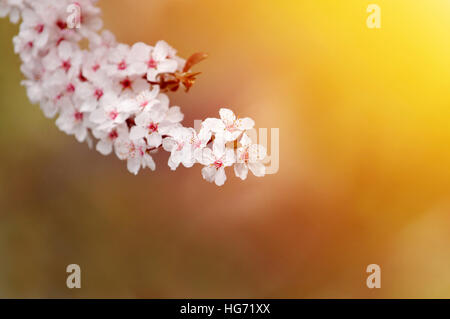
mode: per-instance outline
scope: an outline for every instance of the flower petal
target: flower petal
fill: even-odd
[[[96,148],[96,150],[100,152],[103,155],[109,155],[112,151],[112,143],[107,141],[101,140],[97,143]]]
[[[129,158],[127,161],[127,168],[132,174],[137,175],[137,174],[139,171],[141,165],[141,161],[140,158],[139,158],[133,157],[135,158]]]
[[[254,120],[248,117],[240,119],[239,118],[237,125],[240,130],[249,130],[253,128],[255,124]]]
[[[158,133],[151,133],[147,138],[147,142],[149,147],[151,148],[158,147],[160,146],[162,142],[162,138],[160,134]],[[131,137],[131,134],[130,135]]]
[[[205,180],[209,182],[214,182],[215,180],[215,176],[217,172],[216,168],[211,166],[207,166],[202,169],[202,175]]]
[[[147,134],[147,130],[141,126],[133,126],[130,131],[129,138],[132,140],[138,140],[146,136]]]
[[[248,172],[248,168],[245,164],[241,163],[239,163],[234,165],[234,169],[235,175],[243,180],[244,180],[247,178]]]
[[[176,71],[178,66],[177,62],[174,60],[167,60],[159,62],[157,69],[158,73],[172,73]]]
[[[153,58],[157,61],[161,61],[165,59],[169,53],[170,46],[164,41],[163,42],[162,40],[157,42],[152,54]]]
[[[221,108],[219,112],[221,119],[226,122],[234,122],[236,119],[236,117],[234,113],[230,109],[222,108]]]
[[[224,167],[222,167],[218,169],[215,175],[215,184],[218,186],[223,186],[227,178],[226,177],[225,171]]]
[[[256,162],[258,163],[249,163],[249,168],[255,176],[259,177],[263,177],[265,174],[265,166],[260,162]]]

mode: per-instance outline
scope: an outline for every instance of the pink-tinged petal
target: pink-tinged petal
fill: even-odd
[[[130,66],[130,74],[135,75],[140,75],[138,76],[146,75],[148,71],[148,67],[147,67],[146,63],[142,62],[133,62]]]
[[[260,162],[256,163],[249,163],[249,168],[255,176],[259,177],[263,177],[265,174],[265,166]]]
[[[225,152],[225,156],[223,158],[223,165],[226,167],[233,165],[235,162],[236,164],[236,158],[235,154],[234,149],[227,148]]]
[[[185,153],[183,149],[183,155],[181,161],[184,167],[188,168],[193,167],[194,163],[195,165],[195,160],[193,156],[192,151],[191,149],[188,149]],[[188,153],[190,154],[187,154]]]
[[[169,45],[164,41],[158,41],[155,47],[154,47],[152,55],[154,60],[159,61],[161,61],[165,59],[169,53],[169,49],[170,49]]]
[[[118,105],[118,111],[123,112],[129,113],[137,110],[138,108],[137,104],[136,104],[135,100],[131,99],[127,99],[120,101],[120,103]]]
[[[174,106],[169,109],[166,115],[165,120],[166,120],[172,123],[177,123],[182,121],[184,117],[183,113],[181,112],[180,107],[176,106]]]
[[[266,148],[260,145],[254,144],[252,144],[249,148],[249,161],[252,162],[258,162],[263,160],[266,158],[267,154]]]
[[[135,121],[136,125],[145,127],[146,126],[151,123],[151,117],[149,113],[150,112],[141,112],[135,119]]]
[[[75,136],[77,140],[81,143],[82,142],[86,139],[87,135],[87,128],[82,125],[78,126],[75,131]]]
[[[248,172],[248,168],[245,164],[239,163],[234,165],[234,169],[235,175],[243,180],[244,180],[247,178]]]
[[[160,123],[166,117],[167,109],[164,105],[160,104],[156,104],[155,106],[151,108],[149,112],[150,116],[152,122],[156,123]]]
[[[36,47],[41,48],[45,46],[47,44],[49,36],[49,32],[46,30],[38,37],[37,38],[35,42]]]
[[[217,171],[214,167],[208,166],[203,168],[202,169],[202,175],[205,180],[209,182],[214,182],[215,180],[215,176],[217,172]]]
[[[94,99],[86,99],[82,104],[80,108],[80,111],[83,112],[92,112],[97,108],[98,102]]]
[[[159,62],[157,69],[158,73],[172,73],[176,71],[178,67],[178,65],[176,61],[174,60],[167,60]]]
[[[141,159],[136,157],[135,157],[127,160],[127,168],[129,171],[131,173],[135,175],[138,173],[141,166]]]
[[[244,133],[241,138],[240,141],[239,141],[241,145],[246,146],[250,145],[252,142],[250,138],[247,134]]]
[[[173,161],[173,162],[178,163],[180,163],[182,160],[182,152],[180,151],[175,150],[171,153],[171,157]]]
[[[153,171],[155,171],[156,167],[155,163],[153,159],[149,154],[145,154],[143,157],[143,159],[145,166],[146,167],[150,168]]]
[[[122,138],[118,138],[114,143],[115,152],[117,156],[120,160],[124,160],[128,158],[129,154],[129,150],[130,142],[128,139]]]
[[[159,103],[164,110],[167,111],[169,108],[170,101],[168,96],[166,94],[162,93],[160,94],[158,94],[157,98],[159,101]]]
[[[133,126],[130,131],[129,138],[132,140],[138,140],[146,136],[147,135],[147,131],[141,126]]]
[[[163,147],[164,150],[168,152],[172,152],[172,151],[177,144],[176,141],[171,138],[165,138],[162,143]]]
[[[202,144],[206,144],[211,138],[212,134],[210,130],[204,127],[203,126],[200,130],[200,131],[197,136],[198,138],[202,143]]]
[[[201,163],[201,161],[203,154],[203,150],[205,149],[201,148],[196,148],[198,149],[194,149],[193,154],[194,160],[200,163]]]
[[[110,51],[108,56],[108,60],[116,64],[122,62],[125,56],[128,52],[128,46],[123,44],[119,44],[115,49]],[[117,70],[117,66],[114,66],[114,69]]]
[[[226,122],[231,122],[231,123],[235,121],[236,119],[236,117],[234,113],[230,110],[225,108],[221,108],[219,112],[221,119]]]
[[[233,131],[231,132],[226,130],[223,134],[224,137],[227,142],[235,141],[241,134],[243,132],[239,131]]]
[[[244,163],[246,162],[246,158],[248,158],[245,153],[247,153],[247,148],[245,147],[241,147],[236,150],[236,163]]]
[[[91,20],[89,24],[89,27],[91,30],[98,31],[103,27],[103,22],[101,18],[95,18]]]
[[[98,109],[94,111],[90,114],[89,120],[91,121],[91,122],[99,124],[99,123],[103,123],[107,118],[103,109]]]
[[[157,99],[155,98],[159,95],[160,89],[161,88],[157,85],[152,87],[152,88],[153,89],[148,91],[148,96],[146,97],[150,100]]]
[[[58,68],[61,64],[60,58],[58,57],[57,53],[53,50],[51,50],[49,54],[42,59],[43,66],[48,70],[54,70]]]
[[[109,155],[112,151],[112,143],[108,141],[100,140],[97,144],[95,149],[103,155]]]
[[[10,21],[15,24],[17,24],[19,22],[20,18],[20,13],[19,9],[13,8],[10,13]]]
[[[218,186],[223,186],[227,178],[226,177],[225,171],[224,167],[222,167],[218,169],[215,175],[215,184]]]
[[[128,116],[128,114],[124,113],[119,113],[119,115],[118,113],[113,121],[115,124],[119,124],[123,123],[127,120]]]
[[[119,101],[117,97],[114,93],[105,92],[105,93],[101,98],[100,102],[101,104],[107,111],[115,109],[119,103]]]
[[[225,150],[226,148],[224,140],[219,138],[217,138],[214,140],[213,147],[213,152],[216,159],[221,159],[225,154]]]
[[[248,118],[243,118],[238,120],[238,129],[243,130],[249,130],[253,128],[255,124],[254,120],[251,120],[253,119],[246,117]]]
[[[180,163],[181,162],[176,162],[171,156],[168,161],[168,165],[172,171],[175,171],[178,167]]]
[[[164,121],[158,124],[158,132],[162,135],[171,135],[169,134],[177,124],[176,124],[166,121]]]
[[[202,123],[202,127],[213,132],[217,133],[225,130],[225,126],[224,124],[221,120],[213,118],[206,118]]]
[[[147,142],[149,147],[151,148],[158,147],[160,146],[162,142],[162,138],[160,134],[158,133],[151,133],[147,138]],[[130,135],[131,137],[131,132]]]
[[[210,165],[214,163],[216,159],[211,149],[207,148],[204,148],[201,153],[202,154],[198,154],[197,159],[197,161],[203,165]]]
[[[74,50],[73,46],[67,41],[63,41],[59,44],[58,48],[58,52],[59,56],[62,60],[69,60]]]
[[[156,78],[158,74],[159,74],[157,70],[153,69],[149,69],[147,72],[147,80],[151,82],[156,82]]]
[[[142,42],[138,42],[133,45],[130,51],[129,56],[130,60],[133,62],[143,62],[147,61],[150,57],[151,47]]]
[[[4,18],[5,17],[9,14],[10,10],[10,8],[6,5],[2,3],[0,3],[0,18]]]
[[[41,104],[40,105],[42,110],[47,118],[52,118],[57,114],[58,110],[58,106],[54,103],[51,101],[44,101],[46,102],[41,102]]]
[[[150,87],[149,83],[145,80],[141,78],[138,78],[132,82],[132,90],[137,94],[138,94],[149,89]]]
[[[126,124],[122,124],[120,125],[116,128],[118,135],[118,136],[124,138],[122,137],[128,136],[129,132],[128,126]]]

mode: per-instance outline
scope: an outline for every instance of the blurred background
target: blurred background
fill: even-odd
[[[173,105],[181,105],[187,126],[195,120],[217,115],[219,107],[230,106],[237,114],[254,118],[259,128],[280,128],[280,171],[275,175],[239,181],[230,169],[227,183],[221,189],[202,180],[199,167],[171,172],[167,166],[167,153],[156,156],[157,172],[146,170],[136,177],[128,173],[125,164],[112,156],[106,158],[58,130],[53,121],[45,118],[38,106],[31,106],[20,83],[19,58],[13,54],[12,38],[19,29],[4,19],[0,20],[0,297],[249,298],[450,298],[450,2],[446,0],[413,1],[405,0],[292,1],[128,0],[100,1],[106,27],[115,33],[119,41],[131,44],[140,40],[151,44],[163,38],[186,57],[197,51],[208,52],[210,57],[194,69],[203,73],[191,92],[171,95]],[[66,288],[66,265],[76,263],[82,268],[82,289]],[[366,266],[372,262],[381,266],[381,289],[366,288]],[[366,8],[371,2],[381,6],[381,29],[368,29]]]

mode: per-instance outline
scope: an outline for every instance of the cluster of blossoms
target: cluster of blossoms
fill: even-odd
[[[173,171],[181,164],[186,167],[191,167],[196,163],[203,165],[202,175],[208,181],[223,185],[226,179],[224,167],[234,166],[235,175],[245,180],[249,169],[257,176],[262,176],[266,173],[262,161],[265,157],[265,148],[252,143],[246,131],[253,129],[254,123],[250,118],[237,119],[233,112],[227,109],[220,109],[220,119],[209,118],[203,121],[199,131],[182,126],[183,115],[178,106],[171,106],[166,91],[175,90],[182,84],[188,89],[193,83],[195,74],[187,72],[196,61],[182,59],[176,55],[176,51],[164,41],[159,41],[154,47],[141,43],[130,45],[117,43],[113,35],[107,31],[100,32],[102,25],[99,8],[94,6],[96,0],[0,0],[0,18],[9,15],[11,21],[15,23],[22,19],[19,34],[13,39],[15,51],[23,61],[21,69],[26,79],[22,82],[32,103],[39,103],[45,115],[50,118],[57,117],[56,124],[60,130],[75,137],[79,142],[86,142],[104,155],[115,153],[119,159],[126,160],[128,170],[135,175],[142,168],[156,169],[151,155],[161,149],[171,152],[168,164]],[[78,19],[79,27],[70,27],[68,7],[74,4],[80,9]],[[88,49],[82,49],[79,42],[87,38],[89,45]]]

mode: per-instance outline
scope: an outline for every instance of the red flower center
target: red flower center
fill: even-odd
[[[114,130],[110,132],[108,136],[110,138],[108,139],[115,140],[117,137],[118,139],[118,134],[116,130]]]
[[[73,93],[75,90],[75,86],[71,83],[70,82],[67,86],[66,90],[68,91],[66,92]]]
[[[229,124],[226,126],[226,130],[230,132],[233,132],[237,130],[236,125],[235,127],[235,123],[230,123],[232,124]]]
[[[117,111],[111,111],[109,114],[111,120],[115,120],[119,114],[118,113]]]
[[[152,122],[148,127],[149,131],[152,133],[156,132],[158,129],[158,124],[156,124]]]
[[[67,28],[67,23],[61,20],[58,20],[56,23],[57,26],[62,30]]]
[[[127,89],[132,87],[131,86],[132,82],[127,78],[123,80],[119,83],[122,85],[123,89]]]
[[[101,89],[96,89],[94,93],[95,98],[96,96],[97,101],[102,97],[104,93],[103,92]]]
[[[241,160],[245,162],[246,163],[248,163],[249,159],[249,154],[248,150],[244,152],[241,156]]]
[[[78,111],[76,112],[75,112],[74,116],[76,121],[80,121],[83,120],[83,113]]]
[[[64,69],[67,73],[71,67],[71,63],[70,60],[65,60],[67,61],[63,61],[62,66],[63,70]]]
[[[140,106],[143,110],[147,105],[148,105],[149,101],[145,101],[141,103]]]
[[[184,145],[184,143],[178,143],[177,147],[177,151],[181,151],[183,149]]]
[[[152,57],[148,62],[148,67],[151,68],[156,69],[157,67],[157,63]]]
[[[222,167],[223,166],[223,162],[220,160],[216,160],[218,161],[215,161],[213,165],[214,165],[216,169],[218,169]]]
[[[35,28],[36,32],[38,33],[42,33],[44,29],[44,24],[38,24]]]
[[[126,61],[124,60],[122,60],[118,65],[118,69],[121,70],[125,70],[127,67]]]
[[[81,82],[86,82],[87,80],[86,76],[85,78],[84,76],[81,70],[80,70],[78,78]]]

